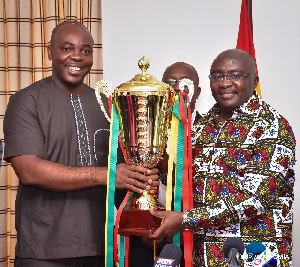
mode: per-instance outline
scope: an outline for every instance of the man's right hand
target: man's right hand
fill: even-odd
[[[128,189],[134,192],[140,193],[144,190],[150,190],[154,187],[159,186],[160,182],[159,183],[158,169],[155,168],[151,170],[140,166],[134,165],[130,165],[123,163],[117,164],[116,173],[116,177],[115,184],[116,188],[121,189]]]
[[[34,155],[22,155],[22,156],[11,157],[11,164],[20,180],[23,185],[30,185],[45,189],[50,191],[63,192],[79,190],[100,185],[106,185],[107,181],[107,167],[98,167],[90,166],[76,167],[63,165],[46,160]],[[150,170],[141,166],[129,165],[122,163],[117,165],[115,186],[119,189],[127,189],[139,193],[146,189],[148,190],[159,185],[158,170],[155,168]]]

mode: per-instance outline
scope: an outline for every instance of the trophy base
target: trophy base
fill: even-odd
[[[133,235],[148,236],[152,235],[155,231],[160,225],[162,220],[161,218],[155,217],[151,214],[149,210],[140,210],[136,209],[138,210],[123,210],[121,214],[119,225],[118,234],[126,236],[129,235]],[[163,210],[165,209],[161,209],[159,210]]]

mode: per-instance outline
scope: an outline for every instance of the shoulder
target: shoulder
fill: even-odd
[[[195,112],[195,116],[194,123],[192,124],[196,124],[201,117],[202,117],[200,113],[197,111]]]
[[[215,104],[207,113],[201,114],[197,112],[196,115],[194,123],[193,128],[198,128],[208,123],[215,115],[217,106]]]
[[[49,77],[47,77],[35,82],[24,88],[19,91],[18,93],[23,92],[28,92],[38,90],[42,90],[46,88],[52,84],[53,82],[51,76]]]
[[[208,112],[208,113],[200,115],[197,120],[196,119],[192,127],[192,138],[193,142],[199,138],[199,136],[201,136],[203,131],[207,126],[207,125],[210,121],[212,117],[210,112]]]
[[[25,117],[29,119],[31,117],[35,117],[38,115],[38,111],[39,107],[44,106],[49,100],[49,94],[45,94],[45,90],[46,91],[50,92],[52,87],[52,79],[49,77],[38,81],[22,89],[10,97],[8,105],[5,114],[5,118],[9,119],[10,121],[15,120],[20,117],[24,118]]]
[[[22,89],[14,94],[10,99],[16,99],[20,98],[22,99],[28,97],[33,97],[37,95],[40,92],[44,90],[48,90],[49,86],[51,86],[52,82],[52,81],[51,77],[48,77],[41,80],[37,81],[30,85]]]
[[[262,107],[260,112],[259,115],[269,126],[269,134],[271,134],[279,139],[283,141],[287,141],[288,142],[294,146],[296,145],[296,141],[294,133],[291,126],[286,118],[279,113],[279,112],[266,102],[262,101]]]
[[[93,103],[99,108],[107,110],[105,111],[107,112],[109,111],[109,107],[108,100],[107,96],[103,93],[96,90],[85,84],[84,83],[85,88],[85,92],[89,100],[94,102]]]

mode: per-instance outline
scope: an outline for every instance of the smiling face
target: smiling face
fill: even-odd
[[[224,77],[223,81],[211,81],[210,84],[213,96],[221,109],[220,120],[223,122],[228,119],[232,116],[234,110],[241,106],[244,103],[251,97],[256,86],[259,78],[255,75],[251,75],[247,77],[242,77],[238,80],[228,79]],[[245,52],[237,49],[233,49],[231,50],[227,50],[221,53],[213,62],[211,67],[210,74],[215,75],[233,74],[235,75],[244,74],[255,73],[255,63],[251,56]]]
[[[66,22],[58,26],[58,28],[54,30],[50,44],[48,47],[48,56],[51,61],[52,59],[52,77],[56,85],[63,91],[70,94],[79,94],[83,92],[83,82],[84,78],[89,72],[93,64],[93,39],[91,33],[79,23],[73,22]]]

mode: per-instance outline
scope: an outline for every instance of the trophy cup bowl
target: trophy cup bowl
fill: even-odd
[[[174,90],[168,85],[159,81],[151,75],[145,73],[150,64],[146,58],[142,57],[139,61],[138,65],[142,71],[142,74],[138,74],[131,80],[118,86],[113,92],[112,97],[116,105],[118,112],[120,121],[123,151],[125,158],[132,164],[139,165],[151,169],[158,165],[162,159],[166,148],[168,129],[172,112]],[[131,201],[127,210],[123,210],[121,215],[118,233],[122,235],[150,235],[153,231],[159,227],[161,220],[151,215],[149,209],[160,210],[158,199],[145,190],[142,194],[135,193]]]

